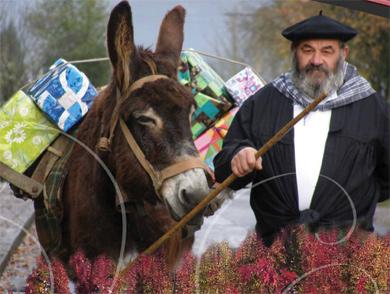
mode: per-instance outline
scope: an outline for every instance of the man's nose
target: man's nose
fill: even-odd
[[[319,66],[317,65],[322,65],[322,57],[320,53],[316,52],[315,52],[312,57],[310,61],[312,65]]]

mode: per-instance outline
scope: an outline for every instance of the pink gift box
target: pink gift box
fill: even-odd
[[[199,152],[200,156],[205,163],[209,166],[212,172],[214,171],[213,159],[216,155],[222,148],[223,139],[218,132],[214,126],[206,131],[194,141],[195,145]]]
[[[239,106],[249,97],[265,85],[260,77],[259,77],[248,67],[247,67],[241,71],[228,80],[225,85],[226,88],[235,101],[235,103]]]

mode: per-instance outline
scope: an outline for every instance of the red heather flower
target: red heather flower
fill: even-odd
[[[365,278],[361,278],[358,283],[356,288],[359,293],[365,293],[363,294],[367,293],[366,289],[364,288],[365,282],[366,284],[366,280]]]
[[[298,277],[298,276],[295,272],[291,272],[285,269],[281,269],[281,274],[283,278],[284,278],[286,282],[291,282],[295,281]]]
[[[92,292],[90,280],[91,278],[91,262],[85,257],[84,253],[80,250],[79,249],[71,258],[69,264],[73,267],[75,274],[77,278],[76,291],[79,293],[90,293]]]
[[[249,281],[253,278],[256,268],[256,266],[254,265],[252,266],[244,266],[238,269],[241,275],[242,282],[245,284],[247,284],[251,282]]]
[[[190,250],[186,250],[183,254],[180,264],[176,271],[176,275],[174,277],[173,283],[174,288],[177,293],[195,293],[196,291],[195,271],[196,265],[196,260]]]
[[[27,278],[27,283],[28,285],[25,290],[25,293],[31,294],[36,293],[50,293],[53,288],[55,293],[62,293],[66,294],[69,293],[68,285],[69,281],[66,272],[63,267],[61,262],[56,259],[52,257],[50,261],[50,267],[49,267],[45,258],[40,255],[37,259],[37,268],[34,269],[32,274]],[[51,285],[51,270],[53,275],[54,285]]]
[[[51,266],[53,271],[54,279],[54,287],[55,293],[57,293],[68,294],[69,292],[69,286],[68,288],[69,280],[67,274],[61,262],[55,258],[53,256],[51,259]]]
[[[96,258],[93,262],[92,269],[92,286],[93,292],[104,293],[109,293],[110,289],[113,288],[113,278],[115,274],[115,267],[111,259],[107,256],[101,255]]]

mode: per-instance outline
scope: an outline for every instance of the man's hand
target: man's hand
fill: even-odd
[[[256,154],[257,150],[251,147],[246,147],[238,152],[233,158],[231,162],[231,168],[233,173],[238,177],[242,177],[246,175],[251,172],[255,167],[258,171],[262,169],[262,160],[260,156],[256,161],[255,156],[255,152]]]

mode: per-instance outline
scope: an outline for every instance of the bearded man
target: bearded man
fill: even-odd
[[[292,42],[293,63],[291,68],[248,99],[239,110],[223,142],[223,148],[214,160],[216,181],[222,182],[233,172],[238,178],[229,186],[236,191],[252,182],[250,203],[257,221],[256,229],[267,247],[271,245],[275,236],[281,228],[293,223],[309,224],[310,228],[358,225],[365,230],[373,231],[373,218],[377,202],[389,199],[389,106],[383,97],[372,89],[368,82],[358,74],[356,68],[345,61],[349,50],[345,43],[356,36],[357,32],[352,28],[324,15],[320,14],[302,21],[284,30],[281,34]],[[261,158],[255,161],[254,153],[317,97],[324,92],[329,96],[301,121]]]

